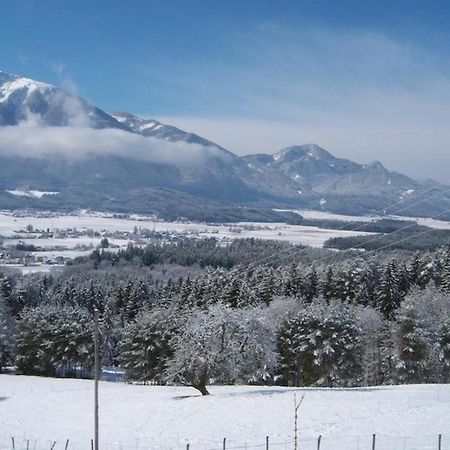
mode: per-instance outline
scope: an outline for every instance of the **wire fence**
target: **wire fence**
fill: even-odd
[[[125,441],[108,442],[107,440],[100,442],[100,450],[236,450],[240,449],[245,450],[257,449],[266,450],[450,450],[450,435],[430,435],[392,436],[380,434],[372,435],[362,435],[336,436],[330,435],[313,438],[305,438],[299,437],[296,441],[292,436],[284,438],[278,436],[272,439],[269,435],[258,440],[239,441],[225,438],[220,441],[216,441],[197,439],[192,440],[182,439],[172,445],[163,444],[154,438],[142,438]],[[50,440],[34,439],[26,437],[4,436],[0,438],[0,450],[93,450],[93,441]],[[169,439],[163,437],[162,441],[167,442]]]

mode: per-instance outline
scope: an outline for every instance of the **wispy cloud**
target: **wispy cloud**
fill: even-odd
[[[201,164],[206,162],[213,152],[217,157],[217,149],[199,145],[180,142],[174,143],[150,137],[146,137],[116,129],[95,129],[84,127],[44,127],[29,123],[16,126],[0,127],[0,155],[7,156],[17,156],[37,158],[57,156],[73,160],[95,156],[102,156],[109,155],[130,158],[142,161],[162,164],[167,163],[185,166]]]
[[[294,29],[272,23],[263,23],[225,43],[229,57],[210,61],[200,59],[182,71],[165,69],[165,78],[161,83],[174,86],[173,96],[182,91],[183,99],[190,98],[194,108],[181,114],[167,114],[161,119],[198,132],[241,154],[257,152],[272,152],[284,146],[315,141],[341,156],[363,161],[380,159],[393,169],[405,171],[416,177],[434,177],[450,182],[450,177],[444,167],[450,166],[450,134],[447,130],[450,119],[450,64],[441,55],[430,50],[386,35],[365,30],[333,29],[318,27]]]

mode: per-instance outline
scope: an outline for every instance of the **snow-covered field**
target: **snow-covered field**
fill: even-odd
[[[390,219],[408,221],[415,221],[420,225],[426,226],[431,228],[440,229],[450,229],[450,222],[436,219],[428,218],[413,217],[392,215],[386,216],[372,215],[368,216],[355,216],[336,214],[327,212],[312,210],[293,210],[291,211],[301,215],[307,219],[335,220],[339,221],[356,222],[370,222],[383,219]],[[283,212],[288,210],[279,210]]]
[[[191,449],[222,449],[223,438],[227,437],[227,448],[265,448],[265,437],[269,435],[270,449],[293,449],[293,422],[294,394],[299,398],[305,393],[299,416],[299,450],[317,450],[317,436],[323,435],[321,450],[371,450],[372,434],[376,433],[376,450],[413,450],[438,449],[438,434],[442,433],[442,450],[450,449],[450,385],[424,385],[354,389],[313,389],[235,386],[211,388],[211,397],[199,397],[193,389],[184,387],[154,387],[100,382],[100,449],[185,449],[188,442]],[[93,433],[93,381],[0,375],[0,449],[12,449],[11,436],[15,438],[16,450],[25,449],[27,440],[30,449],[62,450],[69,438],[69,449],[88,450]]]
[[[127,237],[127,233],[132,233],[135,227],[175,235],[184,235],[191,238],[215,237],[220,241],[226,243],[238,238],[249,238],[270,239],[284,241],[316,247],[323,247],[324,242],[331,237],[360,235],[369,233],[338,230],[326,230],[315,227],[290,225],[282,223],[253,223],[211,224],[187,222],[174,222],[156,221],[150,217],[131,215],[127,218],[105,213],[90,213],[83,211],[76,215],[40,214],[35,216],[16,214],[10,211],[0,211],[0,236],[6,238],[4,243],[11,247],[21,242],[37,246],[45,251],[30,252],[37,258],[41,258],[45,261],[53,260],[51,265],[42,264],[20,265],[16,261],[4,263],[7,267],[20,269],[24,273],[51,271],[57,257],[72,258],[88,254],[101,243],[102,236],[90,237],[93,233],[86,233],[77,237],[51,238],[41,238],[38,234],[26,233],[27,226],[32,225],[35,230],[51,230],[52,232],[70,229],[75,229],[82,233],[91,230],[102,235],[108,235],[108,241],[113,245],[115,249],[124,248],[130,243],[135,243]],[[139,236],[139,244],[145,243],[145,239]],[[117,237],[111,237],[111,233],[116,233]]]
[[[7,212],[1,212],[0,217],[0,236],[14,236],[14,230],[23,229],[30,223],[36,229],[60,229],[75,228],[79,230],[88,229],[96,231],[132,231],[135,226],[156,231],[172,231],[176,233],[186,233],[208,237],[215,237],[219,239],[230,239],[254,237],[264,239],[275,239],[319,247],[330,237],[360,235],[366,233],[337,230],[326,230],[315,227],[291,225],[280,223],[239,223],[222,225],[176,222],[155,221],[148,217],[134,216],[127,218],[119,218],[101,214],[62,215],[51,217],[15,216]],[[99,239],[91,241],[95,244],[100,243]],[[78,241],[86,244],[86,239]],[[38,241],[39,245],[43,245],[43,241]],[[258,229],[249,229],[251,227]]]

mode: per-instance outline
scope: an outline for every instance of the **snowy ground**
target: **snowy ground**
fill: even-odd
[[[88,229],[100,232],[105,231],[132,231],[135,226],[156,231],[165,231],[210,237],[215,237],[219,239],[229,239],[253,237],[264,239],[275,239],[319,247],[330,237],[341,236],[351,236],[366,233],[337,230],[326,230],[313,227],[290,225],[279,223],[239,223],[222,225],[193,223],[156,221],[148,217],[134,215],[129,218],[119,218],[100,213],[93,214],[83,213],[76,215],[62,215],[50,217],[17,216],[5,211],[0,214],[0,236],[14,236],[14,230],[23,229],[30,223],[36,229],[60,229],[75,228],[79,230]],[[101,239],[82,238],[77,243],[89,243],[98,244]],[[44,240],[38,240],[39,245],[44,245]],[[246,229],[250,227],[259,229]],[[73,244],[69,238],[68,243]],[[236,232],[239,228],[240,232]]]
[[[336,220],[338,221],[357,222],[370,222],[385,219],[391,219],[407,221],[415,221],[420,225],[421,225],[436,229],[450,229],[450,221],[446,221],[429,218],[412,217],[392,215],[386,216],[373,215],[361,216],[355,216],[336,214],[322,211],[308,210],[291,210],[294,212],[302,216],[307,219]],[[279,210],[282,211],[291,211],[289,210]]]
[[[293,413],[294,395],[306,394],[299,415],[299,450],[317,450],[317,436],[323,435],[321,450],[371,450],[372,433],[376,433],[376,450],[414,450],[437,449],[438,434],[443,433],[442,450],[450,449],[450,385],[426,385],[370,388],[366,389],[298,389],[263,387],[212,387],[210,397],[198,397],[193,389],[181,387],[153,387],[100,382],[100,448],[113,450],[146,449],[185,449],[188,442],[191,449],[222,449],[223,438],[227,437],[227,448],[265,448],[265,435],[270,436],[271,449],[293,449]],[[11,435],[15,438],[16,450],[25,449],[29,439],[29,449],[50,449],[55,441],[54,450],[62,450],[69,438],[69,449],[88,450],[93,431],[93,383],[88,381],[0,375],[0,449],[11,449]]]
[[[102,213],[81,213],[77,215],[49,215],[49,217],[35,216],[18,216],[4,210],[0,215],[0,236],[8,237],[7,245],[14,245],[21,241],[44,248],[62,247],[50,254],[41,254],[34,252],[36,256],[52,256],[75,257],[74,253],[81,251],[80,246],[98,246],[102,237],[93,237],[81,236],[77,238],[57,238],[37,239],[35,235],[21,233],[21,239],[13,239],[18,230],[24,230],[30,223],[36,229],[64,230],[70,228],[80,230],[92,230],[100,233],[105,232],[132,232],[135,227],[161,232],[185,235],[192,238],[201,237],[214,237],[221,241],[228,241],[238,238],[254,238],[279,240],[316,247],[322,247],[325,241],[331,237],[360,235],[368,233],[337,230],[326,230],[315,227],[289,225],[282,223],[257,223],[211,224],[156,221],[148,217],[133,215],[128,218],[120,218]],[[120,239],[109,238],[110,243],[120,248],[125,248],[130,241],[126,238]]]

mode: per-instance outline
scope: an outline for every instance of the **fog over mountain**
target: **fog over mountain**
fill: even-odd
[[[275,209],[311,208],[350,214],[368,213],[385,209],[394,203],[404,204],[403,215],[437,215],[450,208],[450,197],[444,186],[434,185],[434,195],[428,183],[421,183],[399,173],[389,171],[380,163],[360,164],[337,157],[315,144],[290,146],[273,154],[259,154],[240,157],[221,146],[198,135],[152,119],[144,119],[125,112],[107,113],[71,92],[67,92],[48,84],[0,72],[0,207],[67,208],[89,207],[99,209],[138,211],[206,219],[246,218],[249,209],[255,212],[257,218],[277,219]],[[38,199],[16,194],[30,189],[59,193]],[[429,200],[418,202],[430,190]]]

